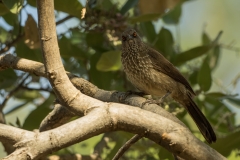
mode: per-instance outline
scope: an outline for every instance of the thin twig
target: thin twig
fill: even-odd
[[[118,151],[112,160],[118,160],[125,152],[126,151],[135,143],[143,137],[145,133],[141,135],[137,134],[135,135],[122,146]]]
[[[19,90],[25,81],[29,76],[29,73],[18,85],[17,87],[16,87],[11,91],[9,93],[5,98],[1,105],[0,106],[0,111],[2,111],[7,102],[12,96],[13,94]]]
[[[43,87],[39,88],[32,88],[25,86],[21,86],[21,90],[22,89],[33,91],[31,90],[37,91],[35,90],[40,91],[44,91],[52,93],[55,93],[49,88],[41,88]]]
[[[0,54],[4,53],[9,50],[12,46],[24,38],[24,34],[19,34],[17,37],[10,42],[6,44],[6,46],[0,50]]]
[[[64,22],[69,19],[73,18],[73,16],[71,15],[69,15],[64,18],[56,22],[56,25],[58,25]]]
[[[238,53],[239,51],[240,53],[240,48],[239,47],[235,47],[231,45],[221,44],[220,45],[221,47],[227,49]]]

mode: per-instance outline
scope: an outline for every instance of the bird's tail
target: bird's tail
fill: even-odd
[[[185,106],[188,112],[191,116],[195,122],[202,134],[208,143],[211,144],[211,143],[216,141],[216,136],[214,131],[212,127],[204,115],[193,100],[191,95],[189,93],[188,96],[189,100],[185,104]]]

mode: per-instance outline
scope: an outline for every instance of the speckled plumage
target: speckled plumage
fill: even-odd
[[[161,97],[169,93],[172,98],[176,101],[183,105],[190,114],[194,120],[203,135],[209,144],[216,141],[216,136],[210,124],[192,99],[195,94],[188,82],[174,66],[163,56],[158,52],[147,45],[143,42],[135,30],[131,29],[122,33],[122,52],[121,59],[123,66],[124,71],[126,74],[128,79],[136,88],[145,93],[155,96]]]

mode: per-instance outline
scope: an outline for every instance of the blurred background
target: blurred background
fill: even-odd
[[[138,31],[145,42],[160,52],[174,64],[185,75],[198,95],[196,101],[217,133],[218,141],[212,147],[231,160],[239,159],[240,129],[240,101],[239,97],[240,87],[239,83],[240,75],[240,33],[239,0],[151,0],[150,4],[148,0],[89,0],[87,4],[85,0],[55,1],[57,33],[62,60],[66,70],[90,81],[101,89],[125,91],[134,89],[126,79],[121,67],[120,57],[121,51],[121,33],[128,27],[134,28]],[[37,129],[42,119],[51,111],[54,98],[49,82],[44,78],[11,69],[0,71],[0,106],[5,116],[6,124],[29,130]],[[0,55],[8,53],[24,58],[42,62],[37,26],[37,13],[35,0],[15,0],[11,1],[3,0],[0,3]],[[99,144],[104,144],[98,152],[98,159],[111,159],[119,148],[133,135],[120,131],[100,135],[52,154],[58,155],[75,154],[90,155],[95,153]],[[173,159],[170,153],[147,139],[142,139],[131,147],[121,159]],[[182,120],[199,139],[204,140],[191,118],[184,109],[174,102],[165,103],[165,108]],[[0,147],[0,157],[5,157],[4,147]],[[86,14],[81,14],[82,8],[86,8]]]

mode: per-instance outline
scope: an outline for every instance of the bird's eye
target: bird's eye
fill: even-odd
[[[137,37],[137,33],[135,31],[132,35],[133,37]]]
[[[122,36],[122,41],[126,41],[126,37],[124,36]]]

